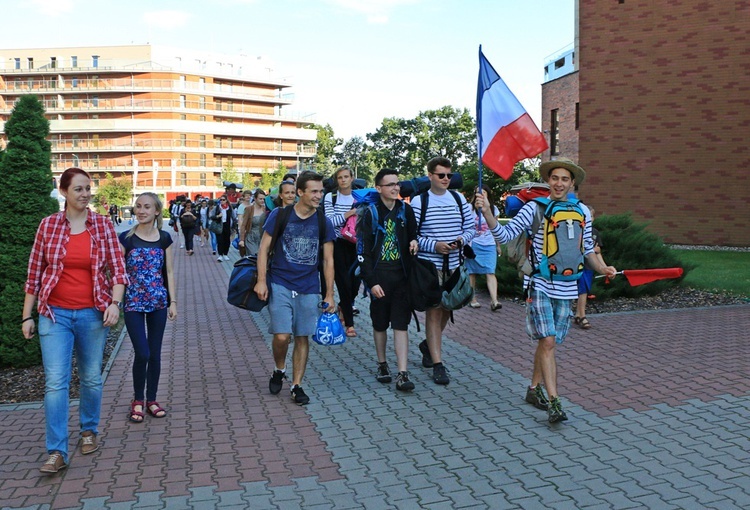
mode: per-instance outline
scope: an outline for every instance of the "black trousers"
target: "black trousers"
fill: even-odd
[[[231,242],[230,234],[231,235],[230,221],[223,222],[223,229],[221,234],[217,236],[217,249],[218,255],[228,255],[229,249]]]
[[[339,295],[339,306],[342,312],[344,319],[345,327],[353,326],[353,303],[360,286],[361,280],[354,276],[354,265],[356,261],[356,245],[344,239],[337,238],[334,244],[334,262],[335,282]]]

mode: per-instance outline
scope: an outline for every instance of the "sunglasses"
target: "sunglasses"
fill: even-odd
[[[433,172],[432,175],[435,175],[437,178],[442,180],[443,179],[448,178],[448,179],[452,178],[453,174],[451,173],[437,173]]]

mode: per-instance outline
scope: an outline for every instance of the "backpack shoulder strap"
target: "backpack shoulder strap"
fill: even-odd
[[[293,205],[291,205],[280,209],[277,215],[276,221],[275,223],[271,241],[271,254],[269,254],[269,259],[275,248],[279,237],[284,230],[287,224],[292,211]]]
[[[331,196],[332,207],[335,207],[337,201],[338,193],[339,192],[333,192],[332,191]]]
[[[326,217],[323,211],[317,208],[316,215],[317,213],[319,240],[319,245],[321,249],[324,243],[325,236],[326,230]]]
[[[429,196],[428,191],[419,194],[420,200],[420,217],[418,229],[418,234],[421,233],[421,228],[426,216],[426,212],[429,200]]]

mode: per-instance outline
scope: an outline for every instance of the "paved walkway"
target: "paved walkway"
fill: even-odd
[[[523,332],[523,307],[507,301],[501,311],[490,313],[486,294],[480,297],[482,308],[461,310],[445,333],[444,356],[453,380],[447,388],[432,384],[429,371],[422,368],[416,345],[423,335],[411,330],[410,370],[417,387],[411,395],[397,392],[394,384],[382,385],[374,381],[374,354],[365,299],[357,298],[362,313],[354,322],[361,335],[336,348],[313,345],[304,385],[312,400],[305,408],[292,404],[286,384],[280,396],[269,395],[267,387],[272,364],[266,312],[251,314],[227,305],[224,295],[231,262],[217,263],[208,249],[197,247],[193,258],[180,251],[176,255],[180,318],[166,329],[159,400],[171,412],[165,420],[148,417],[143,424],[128,423],[126,416],[131,396],[132,349],[127,335],[109,367],[105,386],[99,452],[85,457],[73,452],[70,467],[58,476],[41,476],[36,469],[45,458],[43,411],[38,403],[0,408],[0,504],[3,508],[166,509],[192,508],[289,509],[431,508],[510,509],[750,508],[750,310],[747,306],[591,316],[594,327],[588,331],[574,330],[559,352],[560,386],[570,421],[550,426],[544,413],[523,402],[533,348]],[[76,406],[71,409],[71,431],[77,422]],[[389,362],[396,364],[389,341]],[[71,449],[79,436],[71,433]]]

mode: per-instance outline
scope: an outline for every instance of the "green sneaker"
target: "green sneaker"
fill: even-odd
[[[550,400],[548,408],[548,421],[551,423],[555,423],[568,420],[566,413],[562,410],[561,402],[559,397],[555,397]]]
[[[527,390],[526,399],[525,397],[526,402],[533,405],[539,409],[544,410],[548,410],[549,401],[548,400],[544,393],[543,385],[540,382],[535,388],[529,387]]]

